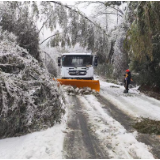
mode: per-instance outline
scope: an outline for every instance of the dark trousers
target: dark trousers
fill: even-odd
[[[128,92],[129,89],[128,88],[129,82],[127,81],[125,81],[125,88]]]

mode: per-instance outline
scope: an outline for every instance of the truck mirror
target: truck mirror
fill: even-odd
[[[98,57],[95,57],[94,60],[94,66],[98,66]]]
[[[61,57],[58,57],[58,66],[61,66]]]

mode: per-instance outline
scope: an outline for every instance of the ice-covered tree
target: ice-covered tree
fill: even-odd
[[[31,55],[37,59],[39,59],[39,36],[37,28],[35,24],[35,22],[30,12],[29,11],[30,7],[30,3],[26,2],[21,2],[16,1],[12,2],[4,2],[0,4],[0,16],[1,18],[0,23],[0,27],[1,25],[4,32],[6,30],[13,33],[17,36],[17,41],[21,47],[26,48]]]
[[[99,24],[94,21],[90,19],[84,14],[77,9],[67,5],[65,5],[59,2],[55,1],[47,2],[43,1],[41,2],[3,2],[1,5],[1,15],[2,19],[1,21],[1,25],[4,30],[6,29],[11,32],[14,32],[17,36],[21,46],[28,49],[32,53],[34,57],[38,58],[38,35],[42,30],[45,27],[53,31],[53,35],[50,36],[50,38],[53,37],[51,44],[54,46],[59,45],[63,46],[67,45],[74,46],[77,42],[83,47],[85,47],[93,52],[98,54],[100,58],[100,61],[105,61],[108,53],[108,35],[105,29],[102,28]],[[42,25],[38,32],[35,26],[36,20],[41,21]],[[59,35],[55,34],[56,30],[60,30]]]
[[[160,46],[159,42],[160,32],[160,2],[149,2],[151,1],[143,2],[142,1],[136,3],[130,2],[130,10],[132,14],[129,14],[129,18],[132,15],[131,27],[130,28],[127,35],[125,45],[130,55],[131,60],[131,64],[132,69],[139,73],[140,73],[139,80],[140,80],[140,84],[145,85],[147,85],[155,87],[160,87],[160,71],[159,67],[160,65],[159,63],[160,59],[159,52]]]

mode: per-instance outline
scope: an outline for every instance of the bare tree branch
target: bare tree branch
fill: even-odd
[[[115,15],[117,15],[117,13],[107,12],[99,12],[98,14],[94,15],[94,17],[104,15],[110,14]],[[122,15],[118,14],[118,16],[122,17]]]
[[[51,13],[48,17],[45,22],[44,21],[39,31],[37,32],[40,33],[44,26],[47,22],[51,16],[53,14]]]
[[[65,5],[59,2],[55,1],[49,1],[52,3],[60,5],[65,7],[66,8],[70,9],[69,10],[78,14],[88,21],[95,26],[101,30],[108,36],[109,35],[105,32],[107,31],[105,30],[99,25],[91,20],[84,14],[83,14],[78,10],[76,10],[72,8],[67,5]]]
[[[118,8],[114,8],[116,7],[110,5],[109,3],[108,5],[108,1],[91,1],[93,2],[89,1],[81,1],[76,3],[77,4],[88,3],[88,5],[93,4],[99,4],[97,3],[101,4],[107,8],[108,7],[109,7],[117,11],[122,15],[120,16],[124,15],[123,11]]]
[[[50,36],[41,42],[40,45],[44,43],[44,42],[50,38],[60,34],[61,33],[57,33],[55,34]]]

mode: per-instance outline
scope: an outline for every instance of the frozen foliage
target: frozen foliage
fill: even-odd
[[[48,72],[39,64],[37,60],[30,55],[26,50],[20,47],[14,42],[10,41],[16,39],[12,34],[4,33],[2,35],[1,31],[0,51],[0,127],[0,137],[4,137],[15,136],[23,134],[53,126],[57,122],[61,122],[61,117],[64,112],[63,99],[61,90],[57,87],[57,83],[53,81]]]
[[[122,74],[128,67],[128,58],[127,60],[128,56],[127,53],[124,51],[123,46],[123,42],[125,38],[125,33],[126,32],[122,31],[118,34],[117,39],[115,43],[114,52],[113,58],[114,58],[113,66],[114,64],[114,73],[116,77],[119,77],[119,74]]]
[[[21,2],[13,1],[15,2],[7,1],[9,2],[4,2],[0,3],[0,26],[2,27],[3,31],[6,31],[14,33],[17,37],[16,40],[20,46],[24,48],[35,58],[39,60],[39,34],[32,15],[30,15],[30,7],[28,2],[24,3],[25,2]]]
[[[156,1],[157,2],[152,2],[148,1],[143,3],[139,2],[135,3],[136,2],[130,2],[129,4],[128,19],[130,19],[131,26],[126,37],[126,48],[130,55],[130,66],[135,72],[140,74],[137,77],[138,83],[144,88],[148,88],[148,90],[154,90],[159,93],[160,87],[160,68],[159,70],[160,64],[160,56],[159,52],[160,48],[160,13],[159,15],[160,7],[160,3]],[[132,17],[132,19],[129,18]]]
[[[108,36],[105,29],[104,29],[97,23],[88,18],[87,16],[72,6],[65,5],[57,1],[45,2],[46,1],[38,2],[18,2],[4,2],[0,4],[0,14],[1,18],[0,22],[0,26],[2,26],[3,30],[9,30],[7,31],[12,32],[17,36],[17,40],[22,48],[26,48],[31,55],[35,58],[39,60],[39,35],[44,27],[53,31],[53,35],[51,35],[46,39],[53,37],[50,43],[52,47],[59,46],[63,47],[67,46],[74,47],[79,42],[80,46],[95,53],[99,56],[99,61],[105,62],[108,52],[108,47],[109,43],[108,40]],[[42,25],[38,32],[36,25],[36,20],[40,21]],[[41,42],[42,44],[45,40]]]
[[[45,27],[47,27],[51,29],[57,29],[61,31],[55,34],[54,34],[53,38],[50,43],[51,47],[59,46],[63,47],[68,46],[75,46],[77,42],[78,43],[83,47],[99,55],[99,61],[104,62],[106,59],[108,51],[108,35],[107,35],[105,30],[104,30],[97,24],[92,21],[87,17],[79,11],[66,5],[61,4],[60,2],[52,1],[51,3],[45,2],[41,2],[42,10],[40,13],[43,16],[48,18],[41,19],[46,23],[43,23]]]
[[[53,77],[57,77],[57,63],[55,61],[56,58],[54,56],[54,59],[50,56],[47,52],[43,51],[41,51],[41,57],[42,61],[46,67],[46,68],[48,71],[52,76]]]
[[[128,24],[125,22],[120,25],[112,32],[112,36],[111,36],[110,40],[114,43],[112,49],[111,47],[113,53],[111,54],[114,54],[110,56],[112,56],[112,61],[114,69],[113,72],[114,76],[118,78],[123,78],[121,77],[122,75],[128,67],[128,53],[125,51],[124,46],[124,41],[126,37],[126,32],[128,28]]]

